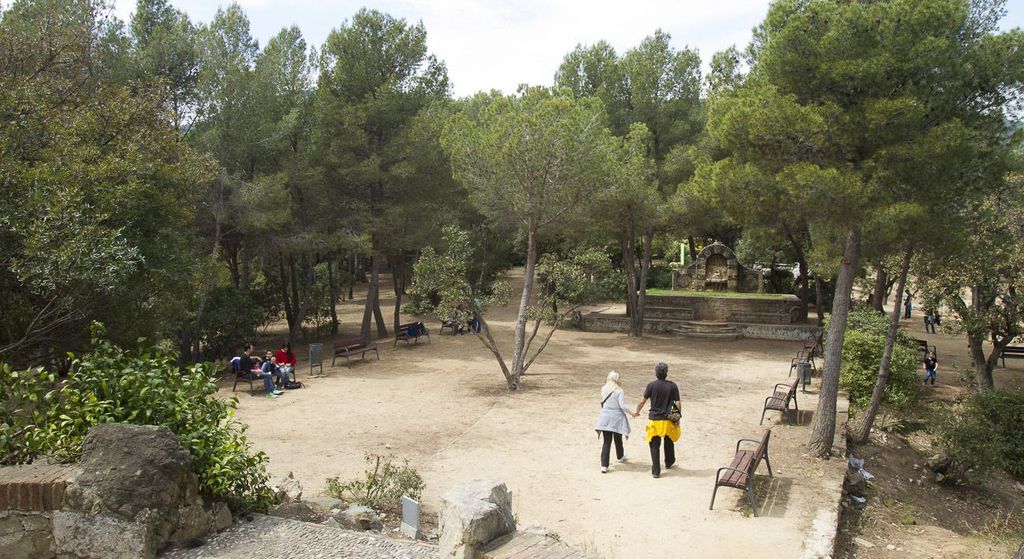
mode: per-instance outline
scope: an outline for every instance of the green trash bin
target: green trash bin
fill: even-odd
[[[797,373],[801,383],[805,392],[807,387],[811,382],[811,366],[809,362],[802,362],[797,364]]]

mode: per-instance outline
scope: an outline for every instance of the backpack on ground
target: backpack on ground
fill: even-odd
[[[287,389],[296,389],[303,388],[303,383],[302,383],[298,381],[288,381],[284,383],[284,388]]]

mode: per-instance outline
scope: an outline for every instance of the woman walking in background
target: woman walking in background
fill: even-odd
[[[603,437],[603,444],[600,458],[601,462],[601,473],[607,473],[609,466],[611,445],[614,441],[618,463],[625,462],[627,458],[624,452],[623,443],[623,437],[628,437],[630,433],[630,426],[627,416],[636,414],[631,414],[625,404],[624,391],[619,383],[620,376],[618,372],[612,371],[608,374],[606,382],[601,389],[601,410],[595,430]]]

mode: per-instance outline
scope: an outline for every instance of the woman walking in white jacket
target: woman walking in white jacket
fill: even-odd
[[[637,416],[629,411],[625,403],[624,392],[619,382],[620,374],[614,370],[608,374],[606,383],[601,387],[601,409],[597,424],[595,429],[603,439],[601,455],[601,473],[607,473],[609,466],[611,445],[614,440],[617,460],[621,463],[626,461],[623,445],[623,437],[628,437],[630,430],[628,416]]]

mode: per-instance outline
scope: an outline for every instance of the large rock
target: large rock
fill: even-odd
[[[474,559],[476,551],[499,537],[514,532],[516,528],[511,508],[511,494],[503,483],[493,480],[474,480],[454,486],[443,496],[439,516],[439,534],[440,558],[445,559]]]
[[[345,508],[344,501],[336,498],[324,496],[314,497],[304,501],[305,503],[322,512],[332,514],[336,514]]]
[[[197,480],[191,469],[190,454],[180,446],[175,434],[165,427],[118,424],[104,424],[91,429],[85,438],[79,472],[67,487],[63,510],[54,517],[54,535],[58,556],[118,558],[154,557],[158,551],[169,545],[186,543],[230,523],[230,514],[222,503],[207,508],[199,496]]]
[[[301,484],[294,476],[292,472],[289,472],[288,476],[279,480],[273,485],[273,489],[280,503],[286,503],[301,500],[303,490]]]
[[[270,510],[268,514],[272,516],[305,522],[319,523],[325,520],[329,515],[311,506],[310,504],[303,501],[292,501],[280,505]]]
[[[335,517],[346,528],[365,531],[370,530],[375,530],[379,531],[383,529],[383,525],[376,512],[372,509],[368,507],[360,505],[353,505],[345,510],[339,515]]]

